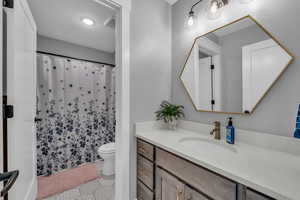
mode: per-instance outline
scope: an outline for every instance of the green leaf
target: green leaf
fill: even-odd
[[[181,119],[185,117],[184,112],[183,113],[184,106],[180,105],[176,105],[172,104],[167,101],[163,101],[160,105],[160,109],[159,110],[155,112],[156,118],[158,120],[162,120],[166,123],[171,122],[174,120],[176,120]]]

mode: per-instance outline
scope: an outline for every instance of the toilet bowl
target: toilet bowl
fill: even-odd
[[[104,159],[103,169],[102,170],[102,174],[106,176],[110,176],[114,174],[115,172],[115,143],[109,143],[104,145],[103,145],[98,149],[98,153],[100,156],[100,157]]]

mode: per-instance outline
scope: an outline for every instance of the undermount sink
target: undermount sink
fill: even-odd
[[[197,148],[202,150],[203,149],[211,151],[227,151],[233,153],[237,153],[237,151],[234,147],[233,145],[228,144],[221,140],[208,139],[204,138],[194,137],[186,137],[179,140],[179,144],[191,148]]]

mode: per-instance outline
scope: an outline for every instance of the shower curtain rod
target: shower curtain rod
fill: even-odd
[[[77,60],[82,61],[94,63],[98,64],[107,65],[113,67],[115,67],[115,65],[113,64],[101,62],[89,60],[77,58],[72,57],[68,56],[61,55],[57,54],[51,53],[40,51],[36,51],[37,53],[50,55],[55,56],[62,57],[64,58]]]

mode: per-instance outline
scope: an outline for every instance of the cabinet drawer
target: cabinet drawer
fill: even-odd
[[[137,176],[140,181],[141,181],[152,190],[153,190],[153,181],[154,177],[153,173],[154,169],[154,164],[148,160],[139,155],[137,157]]]
[[[152,161],[154,160],[154,146],[141,140],[138,140],[137,143],[137,153],[140,154],[144,156]]]
[[[161,149],[156,149],[156,164],[161,167],[169,171],[195,188],[196,188],[215,200],[236,200],[236,183],[229,180],[207,170],[194,164],[174,155],[167,152]]]
[[[185,198],[183,199],[188,200],[209,200],[208,198],[198,192],[187,186],[185,186]]]
[[[261,194],[249,189],[247,189],[246,192],[246,200],[274,200],[274,199]]]
[[[154,198],[153,192],[148,189],[142,182],[138,181],[137,184],[137,199],[140,200],[153,200]]]

